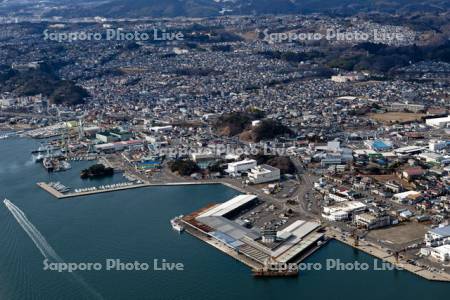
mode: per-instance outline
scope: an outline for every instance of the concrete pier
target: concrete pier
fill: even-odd
[[[42,182],[38,182],[37,185],[55,197],[59,199],[65,196],[64,195],[64,194],[58,191],[46,183]]]
[[[128,185],[102,189],[97,188],[97,189],[92,191],[74,192],[62,193],[58,191],[52,187],[47,183],[43,182],[38,182],[37,185],[49,193],[53,196],[59,199],[78,197],[92,195],[101,193],[105,193],[117,191],[132,189],[148,187],[178,186],[197,185],[210,185],[221,184],[223,183],[210,181],[204,182],[197,181],[199,182],[185,182],[163,183],[145,183]],[[240,189],[229,184],[224,184],[227,186],[236,190],[241,191]]]

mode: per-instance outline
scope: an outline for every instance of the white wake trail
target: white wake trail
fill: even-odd
[[[5,206],[6,206],[17,221],[31,239],[36,246],[44,257],[53,262],[63,263],[63,260],[58,256],[54,250],[42,235],[28,219],[24,213],[16,206],[11,202],[5,198],[4,202]]]
[[[23,229],[31,239],[43,256],[51,262],[58,263],[64,263],[64,261],[55,251],[40,232],[31,222],[26,216],[23,211],[16,206],[8,199],[4,199],[3,203],[11,213],[16,220]],[[81,284],[94,296],[98,299],[103,299],[103,297],[86,283],[81,277],[74,273],[70,273],[74,278],[77,281]]]

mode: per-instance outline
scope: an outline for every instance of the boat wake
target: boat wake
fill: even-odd
[[[63,259],[60,257],[46,240],[45,238],[40,232],[31,222],[26,216],[22,210],[16,206],[9,200],[5,199],[3,202],[4,204],[11,213],[18,223],[23,229],[27,234],[44,257],[45,258],[54,263],[64,263]],[[79,283],[94,296],[98,299],[103,299],[103,297],[86,283],[80,276],[74,273],[70,273],[77,282]]]
[[[9,200],[5,199],[3,202],[8,209],[12,214],[19,224],[24,230],[44,257],[48,259],[49,261],[59,263],[63,263],[63,261],[57,254],[42,235],[28,219],[22,211]]]

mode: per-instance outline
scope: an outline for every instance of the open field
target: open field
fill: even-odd
[[[387,228],[375,230],[371,231],[368,235],[370,238],[378,240],[383,241],[389,244],[392,243],[392,246],[396,246],[400,248],[410,244],[419,242],[423,239],[425,234],[429,229],[428,227],[422,224],[414,222],[410,222]]]
[[[385,113],[374,113],[368,114],[368,117],[373,120],[381,122],[385,124],[397,123],[401,123],[417,121],[421,120],[421,118],[426,115],[424,114],[418,113],[396,112],[389,112]]]
[[[393,182],[394,182],[402,186],[403,188],[408,189],[414,189],[414,186],[409,182],[405,180],[400,178],[397,176],[393,174],[389,175],[366,175],[371,178],[372,178],[378,182],[382,183]]]

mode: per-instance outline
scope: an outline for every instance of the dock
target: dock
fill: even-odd
[[[49,184],[42,182],[38,182],[37,185],[55,197],[59,199],[64,197],[65,195],[49,185]]]
[[[186,232],[196,237],[251,268],[254,276],[271,277],[298,276],[298,263],[313,253],[323,245],[325,236],[321,229],[320,223],[311,221],[296,220],[280,231],[282,238],[276,238],[274,230],[268,230],[261,232],[257,229],[249,228],[237,222],[235,216],[253,206],[259,204],[256,195],[240,195],[220,204],[210,204],[185,216],[181,220]]]
[[[369,243],[365,243],[360,240],[358,245],[355,245],[355,240],[351,237],[345,237],[345,239],[341,237],[342,233],[334,230],[329,227],[327,231],[327,236],[340,242],[357,249],[381,260],[389,263],[397,267],[410,272],[416,275],[431,281],[450,282],[450,275],[446,273],[441,272],[439,273],[430,271],[421,267],[410,264],[404,260],[400,259],[396,259],[393,254],[390,254],[375,245]]]
[[[260,269],[263,265],[233,250],[224,244],[217,241],[191,227],[186,227],[185,232],[186,232],[206,243],[210,245],[228,255],[252,269]]]
[[[257,270],[263,268],[264,264],[252,257],[245,253],[245,251],[234,249],[230,247],[224,243],[216,239],[215,239],[201,231],[185,220],[182,221],[185,226],[185,231],[195,237],[219,250],[224,253],[230,256],[236,260],[242,263],[248,267],[252,270]],[[326,244],[326,240],[324,243],[315,246],[309,250],[302,253],[296,260],[292,261],[292,263],[298,264],[314,253],[324,245]]]
[[[135,183],[130,185],[113,187],[110,188],[98,189],[90,191],[76,192],[71,192],[63,193],[57,190],[45,182],[38,182],[37,185],[44,190],[49,193],[53,196],[58,199],[72,198],[77,197],[93,195],[98,194],[125,190],[141,188],[150,187],[178,186],[199,185],[215,185],[223,183],[212,181],[208,181],[206,182],[185,182],[163,183]],[[240,190],[238,188],[231,185],[227,184],[227,186],[236,190]]]

